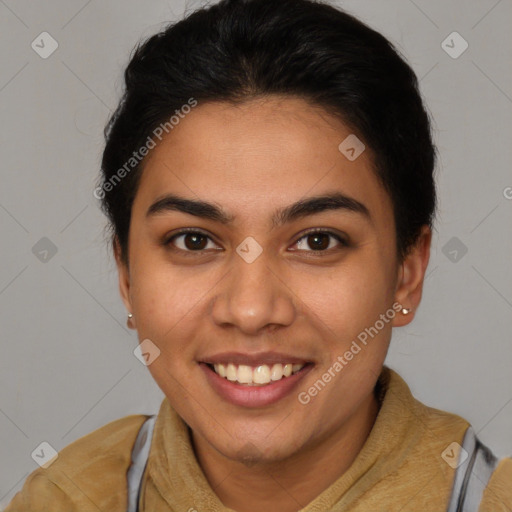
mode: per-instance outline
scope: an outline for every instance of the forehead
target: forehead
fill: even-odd
[[[133,209],[143,216],[153,200],[167,193],[176,193],[185,197],[205,200],[221,205],[225,211],[237,217],[249,216],[267,216],[277,207],[281,207],[304,197],[339,191],[365,204],[374,217],[388,223],[392,220],[392,206],[388,195],[380,184],[373,170],[372,156],[368,147],[353,161],[339,150],[340,143],[355,136],[341,120],[299,98],[268,97],[253,100],[237,105],[221,102],[200,103],[176,125],[146,157]]]

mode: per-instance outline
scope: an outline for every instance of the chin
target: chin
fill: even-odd
[[[227,458],[241,463],[247,466],[261,465],[278,462],[293,456],[296,452],[299,440],[294,441],[288,435],[284,438],[265,434],[260,435],[246,435],[236,439],[223,439],[219,444],[218,440],[210,440],[211,444],[223,455]]]

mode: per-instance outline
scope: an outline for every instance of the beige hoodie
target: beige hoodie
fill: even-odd
[[[396,372],[384,365],[376,390],[381,406],[371,433],[350,468],[337,480],[299,512],[399,512],[441,512],[447,509],[455,471],[440,455],[454,441],[461,444],[469,423],[459,416],[425,406],[413,397],[408,386]],[[127,505],[126,474],[130,464],[132,448],[140,427],[147,417],[143,415],[130,415],[110,423],[83,437],[61,450],[57,459],[47,469],[39,468],[29,475],[21,491],[16,494],[4,512],[125,512]],[[224,506],[209,485],[195,457],[188,427],[164,398],[155,426],[147,468],[142,486],[140,512],[235,512]],[[500,461],[485,491],[479,512],[512,512],[512,457]]]

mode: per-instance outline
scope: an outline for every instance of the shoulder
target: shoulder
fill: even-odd
[[[463,435],[467,429],[471,424],[468,420],[458,414],[432,407],[425,404],[415,399],[419,411],[422,417],[427,424],[430,431],[449,433],[448,435],[452,435],[453,431]]]
[[[398,403],[393,408],[394,415],[407,416],[410,427],[414,427],[417,431],[419,436],[428,440],[430,445],[433,444],[441,445],[442,443],[455,441],[460,442],[463,438],[466,431],[470,424],[466,419],[454,413],[436,408],[428,405],[419,400],[412,392],[408,385],[397,372],[385,366],[385,372],[383,372],[383,387],[392,392],[389,400]]]
[[[423,438],[427,441],[418,446],[418,453],[422,452],[421,459],[426,463],[431,458],[433,464],[436,457],[442,471],[447,479],[446,482],[451,482],[450,489],[453,485],[453,478],[459,465],[459,446],[465,446],[465,435],[471,425],[467,420],[455,414],[430,407],[418,402],[418,409],[421,413],[424,422],[425,432]],[[512,512],[512,458],[508,457],[499,460],[497,465],[487,485],[483,489],[483,474],[476,473],[476,487],[484,490],[480,492],[481,500],[478,512]],[[495,455],[484,443],[485,448],[490,454]],[[427,446],[430,454],[424,451]]]
[[[131,449],[135,441],[138,432],[143,423],[148,417],[144,415],[129,415],[111,422],[80,438],[62,449],[59,453],[57,458],[46,471],[48,475],[56,476],[64,470],[70,476],[89,473],[91,469],[96,469],[100,467],[104,469],[129,466],[131,458]]]
[[[30,510],[34,512],[51,510],[55,512],[89,511],[101,509],[114,511],[125,509],[127,497],[126,482],[126,474],[131,462],[131,452],[139,430],[146,419],[147,415],[130,415],[111,422],[80,438],[62,449],[55,460],[46,468],[38,468],[28,476],[22,488],[14,497],[4,512],[18,512]]]
[[[418,420],[418,434],[417,443],[412,450],[422,461],[427,462],[433,467],[437,467],[444,480],[451,484],[459,453],[459,447],[463,444],[466,434],[471,426],[470,422],[457,414],[429,406],[414,398],[414,413]]]
[[[509,512],[512,508],[512,458],[507,457],[500,460],[483,494],[482,501],[478,512]]]

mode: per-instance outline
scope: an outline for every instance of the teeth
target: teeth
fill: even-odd
[[[276,364],[272,366],[271,375],[271,380],[274,381],[280,380],[283,376],[283,368],[282,364]]]
[[[261,365],[254,369],[255,370],[250,373],[252,373],[252,377],[253,383],[258,384],[265,384],[270,382],[271,381],[270,376],[270,368],[266,365]]]
[[[215,364],[214,367],[215,372],[222,377],[233,382],[237,382],[241,384],[252,385],[267,385],[273,381],[277,381],[296,373],[304,367],[304,364],[275,364],[271,366],[265,364],[253,368],[247,365],[237,365],[230,363],[226,365],[222,364]]]
[[[216,370],[218,374],[222,377],[226,377],[226,368],[223,366],[225,365],[215,365],[217,366]]]
[[[248,366],[242,365],[241,364],[238,368],[237,375],[237,381],[240,383],[249,384],[253,382],[252,368]]]
[[[237,370],[234,364],[228,364],[226,370],[226,376],[228,380],[232,381],[236,381],[237,379]]]

